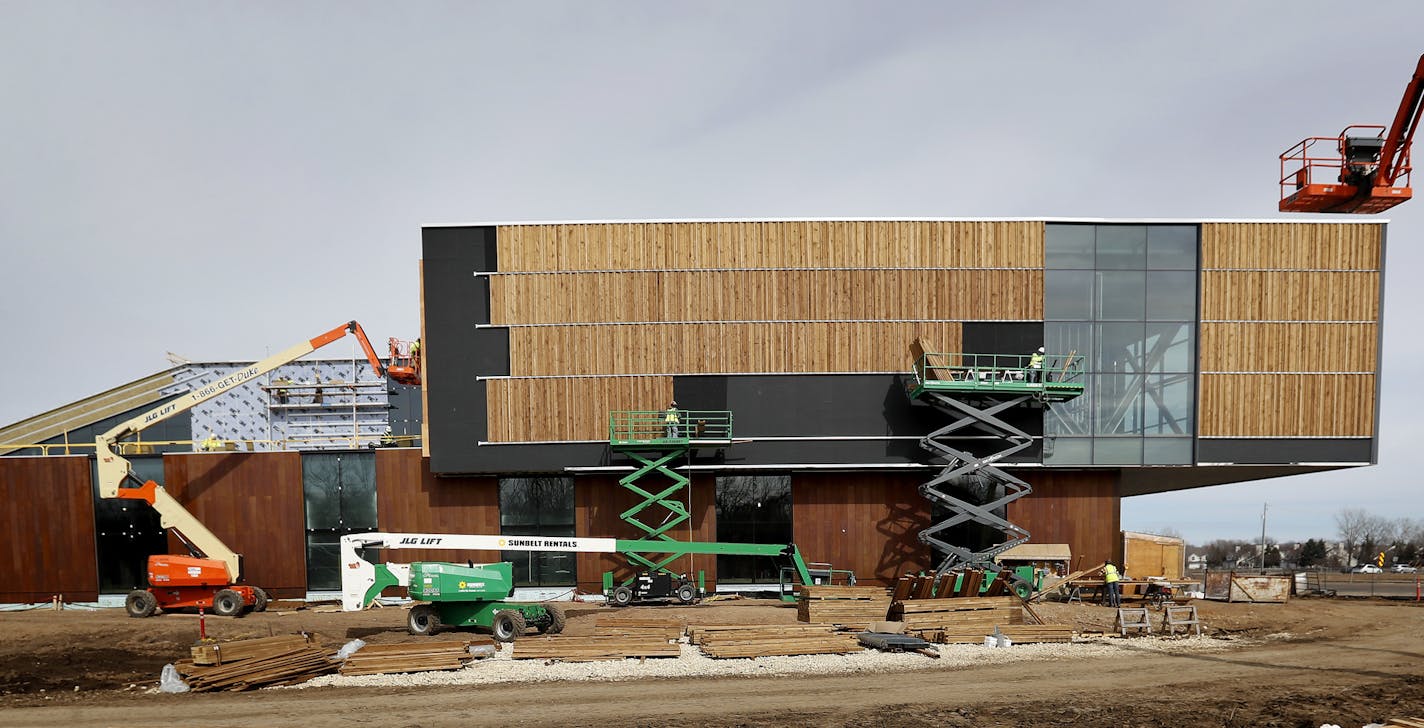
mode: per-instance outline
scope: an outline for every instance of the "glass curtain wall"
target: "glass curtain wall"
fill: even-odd
[[[784,544],[793,542],[791,480],[790,475],[751,475],[747,476],[721,476],[716,478],[716,509],[717,541],[722,542]],[[717,581],[722,584],[773,584],[778,582],[780,565],[774,557],[719,555],[717,559]]]
[[[1054,405],[1045,412],[1044,464],[1056,465],[1179,465],[1193,462],[1196,342],[1198,227],[1194,225],[1133,225],[1047,224],[1046,228],[1045,345],[1049,352],[1085,356],[1087,378],[1085,395],[1067,403]]]
[[[370,452],[302,453],[303,483],[306,526],[308,589],[314,591],[334,591],[340,589],[339,541],[342,535],[378,531],[375,467],[375,454]]]
[[[575,537],[574,483],[572,478],[554,477],[530,477],[526,478],[503,478],[499,480],[499,500],[501,535],[516,536]],[[516,586],[573,586],[576,581],[576,557],[574,553],[552,552],[504,551],[501,558],[514,564],[513,575]]]

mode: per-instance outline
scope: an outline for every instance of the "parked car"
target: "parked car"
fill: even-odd
[[[1394,573],[1416,573],[1418,569],[1414,566],[1405,564],[1397,564],[1392,567],[1391,571]]]
[[[1373,564],[1362,564],[1351,569],[1351,573],[1362,573],[1375,574],[1382,573],[1383,569]]]

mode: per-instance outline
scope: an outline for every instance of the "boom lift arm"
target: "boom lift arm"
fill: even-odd
[[[162,527],[170,529],[195,554],[221,562],[227,570],[228,583],[238,583],[242,575],[241,558],[199,521],[159,484],[151,480],[139,484],[132,470],[130,461],[115,451],[115,446],[123,439],[184,412],[204,402],[255,380],[260,376],[310,353],[351,333],[356,336],[374,371],[382,377],[387,373],[358,322],[351,321],[248,366],[126,421],[98,436],[96,440],[98,487],[100,497],[144,500],[160,514]]]
[[[1410,155],[1413,137],[1424,109],[1424,56],[1421,55],[1390,126],[1368,125],[1350,125],[1335,137],[1309,137],[1280,155],[1282,198],[1278,207],[1281,212],[1378,213],[1412,198]],[[1335,146],[1334,154],[1318,150],[1331,143]]]

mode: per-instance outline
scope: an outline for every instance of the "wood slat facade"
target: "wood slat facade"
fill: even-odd
[[[490,276],[492,325],[527,325],[557,323],[620,323],[710,321],[1042,320],[1043,274],[1040,269],[956,269],[684,271],[527,274]]]
[[[1383,225],[1363,224],[1211,223],[1202,225],[1200,368],[1198,430],[1201,437],[1371,437],[1374,433],[1381,309]]]
[[[672,377],[600,377],[517,379],[494,379],[488,381],[488,436],[491,442],[518,442],[576,440],[607,440],[609,436],[609,415],[615,411],[652,411],[664,409],[673,396]]]
[[[0,457],[0,502],[7,504],[0,512],[0,524],[9,545],[0,559],[5,577],[0,584],[0,603],[22,603],[45,602],[61,594],[66,601],[92,601],[98,598],[98,574],[90,458],[83,456],[54,456],[50,457]]]
[[[271,453],[207,453],[164,455],[164,487],[216,536],[243,557],[244,583],[260,587],[276,598],[303,598],[307,590],[303,471],[300,453],[294,452]],[[186,553],[180,542],[170,534],[170,553]]]
[[[941,267],[954,268],[1043,267],[1043,223],[1039,221],[801,221],[710,222],[586,223],[498,226],[501,271],[610,271],[751,268]]]

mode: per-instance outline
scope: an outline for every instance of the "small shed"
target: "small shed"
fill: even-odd
[[[1123,565],[1130,579],[1143,579],[1154,576],[1174,580],[1183,578],[1185,567],[1185,546],[1183,538],[1129,531],[1123,531]]]

